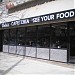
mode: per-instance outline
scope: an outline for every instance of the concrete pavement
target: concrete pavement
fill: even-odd
[[[43,74],[56,75],[60,74],[58,75],[75,75],[74,72],[75,72],[75,68],[74,64],[69,64],[57,62],[45,60],[38,59],[26,57],[21,56],[17,55],[10,54],[6,53],[0,53],[0,75],[24,75],[31,74],[29,75],[34,74],[41,74],[42,75]]]

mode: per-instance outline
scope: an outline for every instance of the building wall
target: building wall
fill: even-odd
[[[32,16],[29,17],[32,17],[32,16],[43,15],[43,14],[54,13],[54,12],[64,11],[65,10],[73,9],[74,8],[74,0],[55,0],[55,1],[48,2],[41,5],[37,5],[38,6],[32,7],[28,9],[29,12],[28,13],[31,13],[32,14]],[[32,14],[33,12],[34,14]],[[67,4],[66,4],[67,3]],[[30,10],[30,11],[29,10]],[[27,11],[26,12],[27,12]]]
[[[17,11],[17,8],[15,8],[11,9],[11,11],[15,9],[16,11],[12,13],[13,12],[9,13],[8,14],[8,9],[6,9],[6,3],[10,0],[3,0],[2,4],[1,2],[0,5],[0,10],[1,8],[3,12],[2,13],[0,16],[1,17],[0,22],[0,23],[5,22],[7,22],[14,20],[23,19],[36,16],[47,14],[52,13],[63,11],[65,10],[74,9],[75,7],[74,2],[75,4],[75,0],[56,0],[48,2],[42,3],[44,4],[39,4],[38,6],[38,4],[35,6],[29,7],[27,8],[24,6],[25,9],[24,9]],[[19,0],[15,0],[17,1],[12,0],[10,1],[14,2],[21,1]],[[10,15],[11,18],[10,19],[8,15]],[[28,7],[30,5],[29,3]],[[23,1],[24,1],[25,0],[23,0]],[[28,1],[29,1],[30,0],[28,0]],[[32,5],[32,4],[31,3],[31,5]],[[19,8],[19,7],[18,6],[18,8]],[[21,8],[21,7],[20,6],[20,8]],[[10,10],[9,9],[9,11],[10,11]],[[11,19],[12,19],[12,20],[11,20]]]
[[[46,14],[58,12],[67,10],[74,9],[74,0],[54,0],[56,1],[46,2],[44,4],[38,5],[32,7],[26,8],[22,10],[20,10],[16,12],[16,11],[11,14],[15,14],[13,15],[19,14],[16,16],[20,18],[20,19],[32,17]],[[16,8],[15,10],[17,10]]]
[[[45,5],[45,7],[49,9],[48,13],[50,10],[50,13],[55,12],[62,11],[70,9],[73,9],[74,7],[74,0],[57,0],[50,2]],[[47,9],[46,8],[46,10],[47,10]]]
[[[74,9],[75,7],[75,0],[74,1]]]

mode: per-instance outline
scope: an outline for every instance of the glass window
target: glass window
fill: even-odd
[[[29,27],[27,28],[26,37],[26,46],[33,47],[37,46],[36,45],[36,34],[37,36],[36,31],[36,27]]]
[[[51,37],[52,44],[52,48],[64,48],[62,49],[67,48],[67,26],[65,25],[52,25],[52,39]]]
[[[37,43],[37,47],[44,48],[49,48],[50,44],[50,26],[48,25],[44,25],[46,26],[38,26],[38,34],[37,35],[38,37],[37,40],[38,38]]]
[[[25,28],[19,28],[17,32],[17,45],[23,45],[21,46],[25,45]]]
[[[4,45],[8,45],[9,41],[9,30],[4,30],[4,38],[3,43]]]

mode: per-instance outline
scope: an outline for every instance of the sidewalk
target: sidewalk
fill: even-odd
[[[5,53],[0,53],[0,75],[20,75],[35,74],[42,74],[40,75],[45,74],[53,75],[51,74],[59,75],[57,74],[62,75],[60,74],[65,75],[74,75],[74,66],[75,68],[74,64],[69,64],[57,62],[44,60],[32,58],[26,57],[25,58],[22,56],[16,55]]]

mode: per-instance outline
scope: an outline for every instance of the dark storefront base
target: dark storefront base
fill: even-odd
[[[64,62],[75,62],[75,38],[74,40],[75,36],[75,22],[69,22],[67,23],[59,23],[48,25],[50,24],[46,25],[38,26],[25,27],[10,29],[6,29],[3,31],[1,31],[1,38],[0,36],[1,45],[4,45],[2,46],[4,47],[0,49],[1,50],[3,50],[3,52],[6,52],[14,54],[24,55],[24,56],[37,58],[49,60]],[[2,40],[3,40],[3,44],[2,44]],[[2,38],[3,35],[3,39]]]

